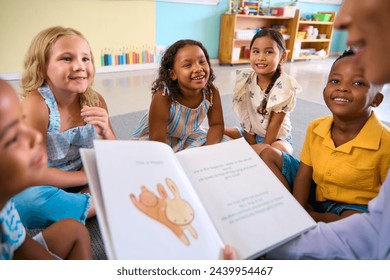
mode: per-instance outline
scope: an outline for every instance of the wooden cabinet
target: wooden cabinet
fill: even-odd
[[[241,36],[237,36],[239,32],[247,30],[248,32],[256,30],[260,28],[275,26],[285,26],[287,35],[291,38],[286,40],[286,46],[289,51],[292,51],[294,44],[291,34],[295,35],[297,28],[293,17],[286,17],[266,16],[252,15],[230,14],[222,14],[221,19],[220,39],[219,46],[219,64],[232,64],[249,63],[246,50],[244,49],[249,47],[251,40],[253,36],[249,36],[246,38]]]
[[[320,56],[312,55],[301,50],[313,52],[324,50],[324,56],[328,58],[333,35],[333,23],[336,13],[334,12],[321,12],[318,14],[331,14],[330,21],[306,21],[300,20],[300,11],[296,10],[295,17],[289,17],[270,16],[252,15],[230,14],[222,14],[221,19],[219,50],[219,64],[240,64],[249,63],[248,50],[251,40],[256,31],[260,28],[276,26],[285,26],[284,34],[286,41],[286,46],[288,53],[288,58],[292,61],[302,59],[320,58]],[[323,34],[327,38],[300,38],[300,30],[306,26],[312,26],[318,30],[318,34]],[[241,32],[249,32],[247,36],[240,36]]]
[[[330,14],[330,21],[323,21],[301,20],[300,11],[297,9],[296,14],[294,19],[296,23],[296,27],[293,33],[291,34],[294,39],[294,45],[291,53],[289,57],[292,61],[302,59],[323,58],[329,56],[331,44],[333,36],[334,27],[333,26],[336,12],[319,12],[316,14]],[[318,36],[315,38],[311,37],[307,37],[305,29],[308,27],[318,30]],[[311,53],[320,51],[321,50],[325,51],[323,56],[314,55]],[[305,50],[306,52],[301,51]]]

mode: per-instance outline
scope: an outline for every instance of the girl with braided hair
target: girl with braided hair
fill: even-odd
[[[281,65],[286,59],[287,55],[285,43],[284,39],[281,33],[274,29],[270,28],[262,28],[253,38],[250,45],[250,60],[251,68],[237,70],[237,77],[233,97],[233,109],[240,121],[241,129],[233,128],[225,128],[225,134],[233,138],[238,138],[243,136],[259,155],[266,148],[271,146],[287,153],[292,154],[291,124],[289,114],[294,109],[296,101],[296,95],[302,88],[295,79],[282,71]]]

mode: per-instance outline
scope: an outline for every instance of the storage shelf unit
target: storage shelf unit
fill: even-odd
[[[324,50],[326,55],[322,57],[328,57],[333,35],[333,23],[336,13],[334,12],[319,12],[333,15],[329,22],[315,21],[306,21],[300,20],[300,11],[297,9],[294,17],[267,16],[255,15],[229,14],[223,14],[221,17],[221,23],[219,49],[219,64],[240,64],[249,63],[249,59],[245,56],[244,47],[249,47],[251,39],[236,39],[236,31],[243,30],[253,30],[265,27],[270,27],[274,25],[284,25],[286,28],[286,33],[291,37],[286,40],[286,46],[288,53],[288,58],[292,61],[302,59],[306,59],[319,58],[319,56],[308,55],[300,56],[300,49],[315,49],[315,51]],[[326,39],[298,39],[298,31],[305,25],[311,25],[318,29],[318,34],[326,34]],[[296,47],[299,43],[299,49]]]
[[[219,60],[220,64],[236,64],[249,63],[249,59],[244,57],[243,47],[249,47],[252,38],[246,40],[240,39],[236,39],[235,34],[236,30],[253,30],[265,27],[270,27],[273,25],[285,25],[287,29],[287,33],[290,34],[296,30],[296,25],[293,17],[283,17],[250,15],[232,14],[223,14],[221,17],[221,24],[219,48]],[[294,43],[291,39],[286,40],[286,46],[288,50],[292,50]],[[234,51],[239,49],[240,53],[238,57],[233,55]]]
[[[294,40],[295,47],[292,52],[290,57],[291,61],[304,59],[305,60],[316,58],[324,58],[329,56],[331,44],[333,36],[334,26],[334,20],[337,12],[318,12],[318,14],[332,14],[329,22],[321,21],[316,21],[300,20],[300,10],[297,10],[295,15],[296,27],[295,31],[293,35],[295,39]],[[298,32],[306,25],[310,25],[318,29],[318,34],[326,34],[326,39],[322,39],[318,38],[314,39],[298,39]],[[317,51],[324,50],[326,55],[321,57],[313,55],[300,55],[300,49],[314,49]],[[299,48],[296,47],[299,45]]]

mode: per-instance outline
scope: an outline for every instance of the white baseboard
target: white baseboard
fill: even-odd
[[[122,72],[138,70],[157,69],[158,69],[159,65],[158,63],[148,63],[144,64],[133,64],[121,65],[107,66],[97,67],[96,69],[96,73],[105,73]]]
[[[12,80],[20,80],[21,76],[21,73],[17,72],[15,73],[0,73],[0,79],[9,81]]]
[[[138,64],[120,65],[108,66],[96,67],[96,74],[103,73],[108,73],[121,72],[132,71],[143,70],[154,69],[158,69],[160,65],[159,63],[148,63],[146,64]],[[0,79],[7,80],[20,80],[21,76],[21,73],[17,72],[13,73],[0,73]],[[219,60],[217,59],[210,59],[211,66],[213,67],[219,65]]]

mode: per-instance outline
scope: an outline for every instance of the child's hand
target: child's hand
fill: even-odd
[[[225,245],[223,252],[223,259],[226,260],[237,260],[236,252],[235,252],[234,248],[230,245]]]
[[[110,126],[110,124],[108,114],[106,110],[100,107],[91,107],[84,105],[82,109],[81,110],[81,115],[85,122],[92,125],[96,128],[97,133],[101,138],[106,139],[111,139],[115,138]]]

